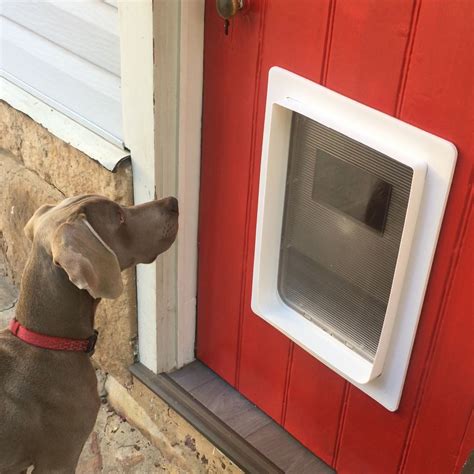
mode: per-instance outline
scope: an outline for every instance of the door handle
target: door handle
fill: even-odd
[[[228,35],[229,23],[230,18],[234,16],[243,8],[244,0],[216,0],[216,8],[218,13],[220,17],[224,19],[224,31],[225,35]]]

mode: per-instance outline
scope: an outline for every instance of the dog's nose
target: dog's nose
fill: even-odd
[[[174,197],[170,197],[166,198],[164,203],[166,208],[170,211],[175,213],[178,214],[179,212],[178,200]]]

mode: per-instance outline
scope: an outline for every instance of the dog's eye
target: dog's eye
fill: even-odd
[[[120,224],[126,223],[125,222],[125,216],[124,214],[120,209],[118,213],[119,215],[119,220]]]

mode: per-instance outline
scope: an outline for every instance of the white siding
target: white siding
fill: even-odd
[[[14,1],[9,0],[1,2],[0,23],[2,56],[0,74],[10,81],[117,145],[122,143],[121,93],[120,88],[120,62],[118,24],[118,12],[114,6],[99,0],[86,0],[73,2],[55,1]]]

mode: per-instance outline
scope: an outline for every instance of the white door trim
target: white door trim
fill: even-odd
[[[171,0],[130,2],[125,0],[119,0],[122,77],[122,95],[125,145],[131,150],[133,171],[135,202],[139,203],[158,197],[173,195],[178,197],[180,204],[180,229],[176,243],[153,264],[137,267],[137,306],[140,362],[155,373],[179,367],[193,360],[196,315],[197,244],[201,127],[203,60],[204,0],[190,0],[182,3]]]
[[[194,360],[196,324],[198,242],[198,227],[201,151],[204,33],[204,0],[190,0],[183,2],[177,2],[180,8],[179,23],[179,85],[177,134],[178,150],[177,170],[178,178],[178,197],[180,204],[180,228],[178,240],[177,277],[177,323],[176,332],[177,338],[176,367],[180,367]]]

